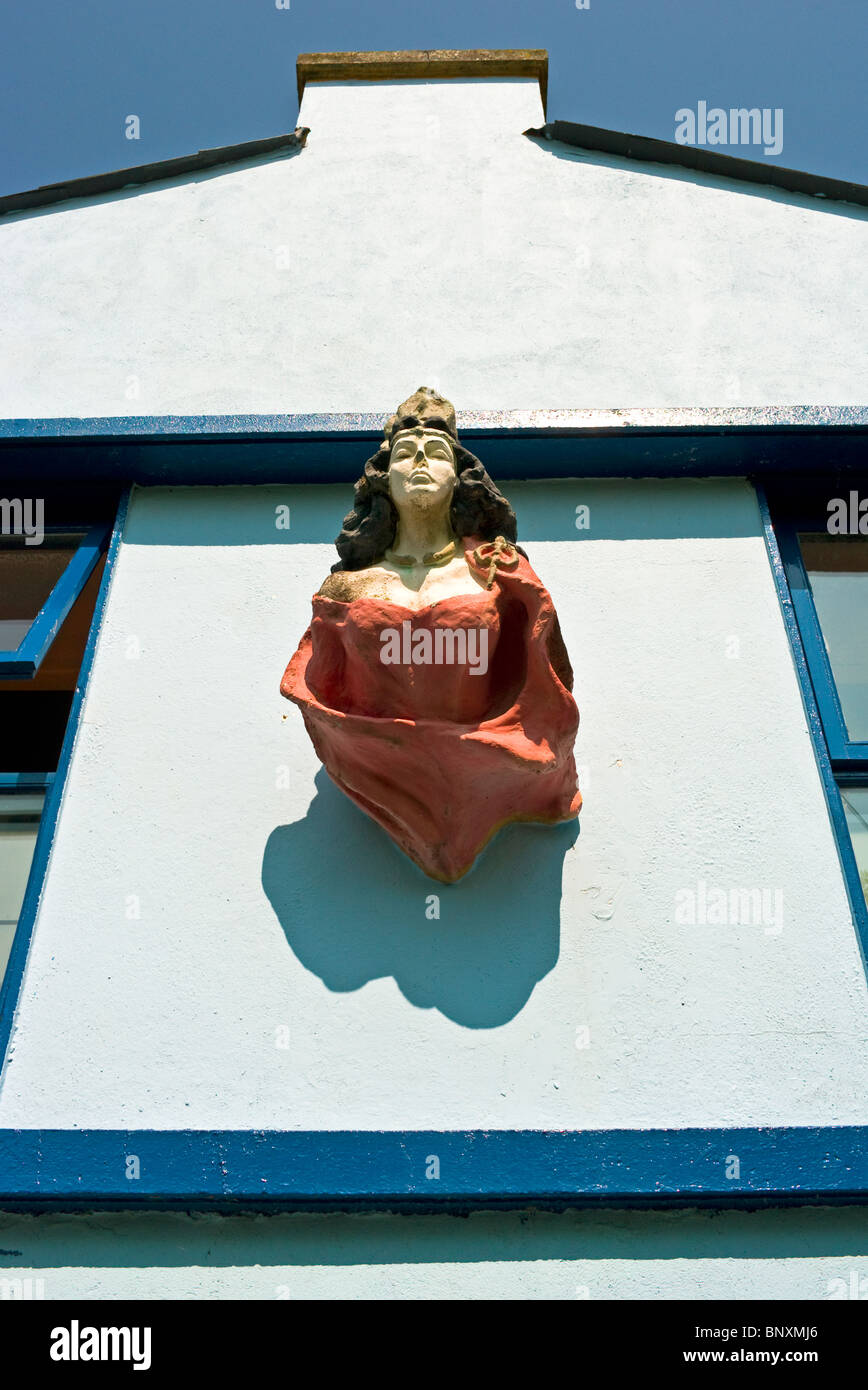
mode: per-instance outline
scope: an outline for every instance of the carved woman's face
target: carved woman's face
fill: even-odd
[[[392,499],[399,512],[406,503],[425,507],[449,504],[457,479],[454,452],[447,436],[420,426],[416,429],[403,431],[397,435],[391,449],[389,472],[389,485]]]

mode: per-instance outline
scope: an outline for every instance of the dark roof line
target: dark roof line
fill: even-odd
[[[565,121],[555,121],[524,131],[525,136],[561,142],[575,147],[645,162],[670,164],[739,181],[751,182],[822,199],[868,206],[868,185],[825,177],[686,145]],[[0,196],[0,215],[164,180],[185,173],[242,162],[268,154],[303,149],[310,129],[298,127],[295,131],[248,142],[198,151],[193,154],[39,187],[35,189]]]
[[[685,145],[649,137],[627,134],[587,125],[557,120],[523,132],[527,136],[556,141],[587,150],[596,151],[640,161],[670,164],[732,179],[765,185],[818,198],[868,206],[868,185],[816,175],[713,151],[701,146]]]
[[[301,126],[292,132],[242,143],[198,151],[197,153],[44,186],[22,192],[0,196],[0,216],[10,212],[48,205],[166,179],[177,175],[218,166],[237,163],[284,150],[299,150],[304,147],[310,129]]]

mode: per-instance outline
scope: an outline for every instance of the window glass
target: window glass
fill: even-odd
[[[863,891],[868,902],[868,787],[862,788],[842,787],[841,794]]]
[[[851,742],[868,741],[868,538],[821,534],[800,534],[799,540],[848,733]]]
[[[45,533],[40,545],[27,545],[24,536],[0,536],[0,651],[14,651],[20,645],[84,536],[83,532]]]
[[[4,974],[28,879],[45,795],[41,793],[0,793],[0,980]]]

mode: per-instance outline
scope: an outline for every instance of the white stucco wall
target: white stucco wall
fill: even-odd
[[[589,1299],[779,1299],[820,1300],[868,1297],[868,1221],[865,1210],[821,1208],[754,1212],[659,1212],[477,1213],[467,1218],[384,1215],[303,1215],[210,1217],[163,1214],[26,1217],[0,1214],[0,1278],[35,1280],[28,1292],[46,1299]]]
[[[16,215],[0,220],[0,415],[11,417],[386,410],[421,380],[440,387],[463,409],[861,403],[864,397],[868,212],[662,166],[646,165],[529,141],[521,132],[544,121],[535,80],[312,84],[305,90],[299,122],[312,129],[307,148],[298,155]]]
[[[279,677],[309,618],[310,597],[335,555],[330,543],[349,500],[345,487],[136,490],[132,501],[69,775],[0,1097],[0,1127],[403,1129],[648,1127],[862,1123],[868,1074],[865,979],[751,487],[740,481],[564,481],[509,486],[530,558],[554,597],[576,674],[585,805],[576,842],[571,828],[512,827],[501,833],[465,881],[445,888],[429,881],[322,774],[296,709],[278,695]],[[766,889],[771,913],[765,923],[686,924],[678,920],[679,892]],[[291,531],[275,529],[275,507],[290,504]],[[590,531],[575,531],[576,504],[590,506]],[[429,893],[440,894],[440,921],[426,919]],[[275,1045],[284,1025],[291,1045]]]

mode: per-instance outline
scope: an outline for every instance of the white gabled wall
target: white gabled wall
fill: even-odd
[[[423,915],[429,884],[323,780],[296,713],[277,694],[348,500],[346,489],[153,490],[135,494],[84,711],[0,1097],[0,1126],[422,1127],[862,1123],[864,1116],[867,990],[752,494],[742,482],[526,484],[509,488],[532,559],[555,597],[576,672],[585,804],[579,839],[527,827],[505,832],[464,885],[444,891],[440,923]],[[302,154],[2,220],[1,413],[9,416],[387,410],[422,380],[440,386],[463,409],[853,402],[863,398],[865,214],[679,171],[533,144],[520,133],[543,118],[533,81],[311,85],[299,119],[312,133]],[[45,1297],[825,1297],[866,1277],[863,1213],[803,1210],[744,1213],[482,1214],[463,1220],[385,1217],[0,1217],[4,1246],[22,1253],[1,1276],[45,1278]],[[700,885],[782,893],[782,929],[676,921],[677,895]],[[274,505],[291,503],[293,532],[274,532]],[[576,540],[577,503],[591,505],[591,532]]]
[[[58,416],[386,410],[421,381],[437,384],[463,409],[857,403],[864,397],[867,212],[661,165],[642,164],[525,139],[522,131],[543,121],[537,82],[527,79],[310,84],[298,120],[312,131],[302,153],[12,216],[0,221],[0,273],[2,280],[0,416]]]

